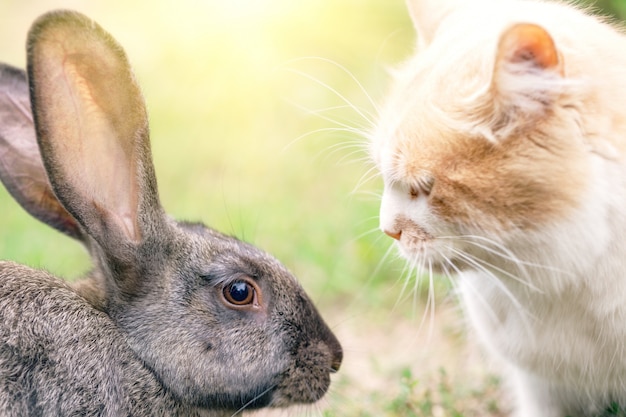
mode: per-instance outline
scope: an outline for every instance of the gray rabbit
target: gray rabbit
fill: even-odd
[[[166,215],[160,205],[151,157],[145,104],[124,52],[118,43],[96,23],[73,11],[55,11],[40,17],[30,29],[27,45],[28,76],[21,70],[0,64],[0,178],[12,195],[30,214],[83,243],[91,255],[95,266],[88,276],[72,285],[43,271],[10,262],[0,262],[0,416],[230,416],[244,409],[314,402],[323,396],[330,385],[330,374],[340,369],[342,348],[296,280],[278,261],[255,247],[201,225],[175,221]]]

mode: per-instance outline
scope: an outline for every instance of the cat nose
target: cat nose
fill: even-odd
[[[402,232],[401,230],[397,232],[392,231],[385,229],[384,228],[383,232],[392,238],[396,240],[400,240]]]

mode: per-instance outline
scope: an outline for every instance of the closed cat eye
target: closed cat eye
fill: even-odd
[[[422,178],[418,181],[417,185],[414,185],[409,188],[409,195],[413,200],[421,195],[428,196],[431,192],[434,185],[434,178],[429,176]]]

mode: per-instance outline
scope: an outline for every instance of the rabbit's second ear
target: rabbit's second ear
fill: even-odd
[[[47,177],[38,147],[32,116],[26,75],[24,71],[4,64],[0,64],[0,179],[7,189],[23,208],[36,218],[76,239],[82,239],[82,234],[76,221],[59,202],[53,192]]]
[[[151,223],[150,214],[160,213],[156,185],[149,147],[147,115],[144,101],[123,50],[117,42],[97,24],[79,13],[67,11],[55,11],[40,17],[31,28],[28,39],[28,72],[35,123],[42,156],[52,185],[60,201],[94,239],[108,252],[114,256],[117,249],[141,241],[144,228],[140,222]]]

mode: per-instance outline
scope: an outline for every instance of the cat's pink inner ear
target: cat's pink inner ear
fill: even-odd
[[[498,58],[512,63],[528,63],[533,65],[542,69],[552,69],[556,70],[562,74],[562,63],[557,49],[553,39],[547,31],[539,25],[527,23],[521,23],[513,26],[506,31],[501,37],[498,50]]]

